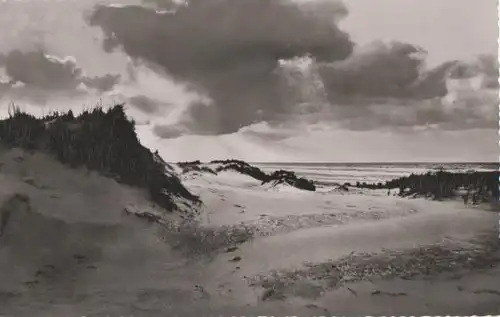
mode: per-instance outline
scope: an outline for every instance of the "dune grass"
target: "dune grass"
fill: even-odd
[[[39,118],[23,111],[18,106],[10,105],[8,118],[0,121],[0,142],[11,148],[17,147],[32,151],[40,151],[48,153],[64,164],[74,168],[82,166],[113,178],[122,183],[146,189],[154,202],[169,210],[177,209],[173,197],[180,197],[199,204],[198,197],[189,192],[175,175],[166,173],[166,164],[158,155],[141,145],[135,132],[135,123],[127,118],[125,114],[123,104],[118,104],[106,110],[99,106],[75,116],[71,110],[64,113],[54,112]]]
[[[402,196],[419,195],[429,197],[438,200],[442,199],[453,198],[460,192],[469,192],[476,196],[478,201],[481,200],[488,201],[492,199],[498,201],[500,196],[499,193],[499,182],[500,172],[496,171],[451,172],[440,170],[436,172],[428,172],[424,174],[413,174],[382,183],[373,184],[357,183],[356,186],[361,188],[380,189],[399,189],[399,194]]]

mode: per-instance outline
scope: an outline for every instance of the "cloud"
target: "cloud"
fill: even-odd
[[[70,57],[61,58],[47,54],[40,50],[36,51],[23,52],[18,50],[14,50],[6,54],[0,54],[0,66],[3,70],[2,88],[0,88],[1,95],[11,94],[18,97],[24,97],[34,101],[43,102],[51,95],[55,94],[76,95],[80,95],[85,93],[90,89],[95,89],[100,92],[108,91],[112,89],[118,81],[121,76],[109,74],[101,77],[86,77],[82,69],[77,66],[74,58]]]
[[[482,55],[471,61],[462,61],[454,60],[445,62],[431,69],[425,68],[427,53],[424,49],[411,44],[399,42],[386,42],[378,41],[364,47],[359,48],[347,59],[330,63],[321,63],[318,70],[327,93],[331,102],[339,104],[351,100],[359,101],[360,97],[377,98],[392,98],[416,100],[426,100],[446,96],[450,91],[448,84],[449,80],[460,79],[466,80],[481,76],[481,88],[498,88],[498,64],[497,57],[492,55]]]
[[[145,113],[148,114],[154,114],[158,112],[160,107],[159,102],[148,97],[143,95],[138,95],[132,97],[128,99],[128,103]]]
[[[399,42],[377,42],[361,48],[347,59],[339,62],[324,64],[319,70],[328,94],[332,102],[355,96],[368,97],[381,97],[423,99],[443,96],[447,94],[445,83],[446,73],[458,62],[454,61],[447,62],[433,69],[425,71],[425,60],[428,53],[423,49],[411,44]]]
[[[76,9],[61,3],[33,8],[27,5],[18,8],[17,16],[29,9],[28,17],[39,11],[37,22],[2,33],[3,53],[0,57],[0,95],[23,102],[27,100],[46,105],[91,104],[97,99],[117,96],[129,105],[129,112],[161,138],[175,138],[187,134],[226,134],[241,130],[248,137],[271,141],[289,139],[289,133],[275,131],[284,124],[314,124],[322,122],[344,129],[369,131],[390,128],[395,131],[434,127],[451,130],[481,127],[495,128],[497,124],[498,64],[495,56],[481,56],[475,61],[449,61],[431,69],[426,68],[426,51],[412,44],[397,42],[388,43],[380,42],[354,49],[348,35],[337,28],[337,23],[349,13],[340,2],[325,0],[191,0],[187,5],[185,1],[143,0],[142,6],[118,5],[96,7],[89,19],[91,26],[81,24],[82,11],[98,1],[92,1]],[[270,131],[246,130],[265,122]],[[19,44],[13,30],[27,29]],[[36,31],[43,33],[36,42],[29,35]],[[78,57],[78,65],[72,57],[57,58],[66,54]],[[4,51],[10,47],[19,47],[22,51]],[[103,54],[103,47],[114,54]],[[123,78],[109,73],[121,72]],[[10,74],[5,64],[9,60]],[[138,4],[140,0],[125,2]]]
[[[162,68],[176,80],[190,83],[192,88],[208,97],[212,102],[193,105],[184,119],[192,129],[205,134],[231,133],[258,120],[271,119],[277,114],[290,112],[290,105],[286,103],[285,80],[278,70],[280,60],[289,59],[299,56],[310,55],[320,61],[333,61],[343,59],[351,54],[353,45],[348,36],[336,26],[336,21],[346,14],[346,9],[337,2],[324,2],[319,6],[308,4],[298,4],[288,0],[192,0],[186,5],[176,6],[176,13],[160,14],[154,9],[137,6],[117,7],[98,6],[90,18],[90,25],[101,27],[106,36],[103,46],[108,51],[118,47],[131,57]]]
[[[449,77],[453,79],[468,79],[480,76],[481,78],[481,83],[479,87],[487,89],[495,89],[499,88],[499,66],[497,56],[491,55],[480,55],[475,60],[467,62],[462,62],[457,64],[455,68],[451,70]]]
[[[81,79],[81,83],[85,84],[87,87],[95,89],[99,91],[100,92],[104,92],[112,90],[114,87],[119,81],[121,77],[122,76],[118,75],[107,74],[103,76],[87,77],[85,77]]]
[[[187,5],[187,2],[183,0],[143,0],[142,2],[147,6],[151,6],[159,10],[175,11],[177,10],[181,7]]]
[[[335,118],[345,129],[365,131],[389,127],[394,129],[416,126],[435,126],[443,129],[452,130],[482,128],[495,128],[497,124],[496,106],[498,102],[498,63],[495,56],[481,56],[469,61],[449,61],[430,69],[425,68],[426,53],[423,49],[407,43],[395,42],[388,43],[377,42],[365,47],[360,48],[345,60],[331,63],[320,63],[317,68],[322,80],[324,90],[331,105],[329,110],[335,114]]]
[[[50,91],[65,90],[71,90],[75,89],[81,81],[82,72],[71,59],[61,60],[45,54],[42,52],[34,52],[24,53],[20,51],[13,51],[3,57],[0,62],[6,70],[6,74],[10,77],[12,82],[21,82],[27,85],[38,88]]]
[[[183,126],[177,125],[156,125],[153,127],[153,131],[155,135],[163,139],[170,139],[177,138],[181,136],[186,134],[186,130]]]
[[[417,127],[428,128],[437,128],[445,130],[490,129],[498,128],[497,118],[493,110],[484,111],[486,107],[479,107],[483,109],[477,109],[473,107],[448,109],[443,106],[441,100],[431,100],[424,103],[416,103],[406,106],[394,105],[363,107],[358,108],[363,114],[350,115],[343,118],[337,119],[341,128],[358,131],[370,131],[384,128],[388,128],[396,132],[403,128],[413,128]]]
[[[496,161],[499,152],[494,149],[499,134],[494,130],[474,129],[463,131],[444,131],[440,129],[419,129],[401,128],[399,132],[377,130],[368,132],[350,131],[333,126],[329,123],[323,123],[314,130],[300,126],[283,132],[278,128],[271,128],[267,134],[289,134],[286,138],[260,138],[249,132],[255,128],[261,133],[265,133],[266,128],[251,126],[237,133],[214,136],[185,135],[178,138],[162,139],[147,133],[142,134],[141,142],[150,148],[157,149],[167,161],[184,161],[198,159],[205,161],[216,159],[235,158],[256,162],[400,162],[405,161],[410,162],[421,161],[447,162]]]

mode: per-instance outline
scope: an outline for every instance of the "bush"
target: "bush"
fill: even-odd
[[[122,105],[117,105],[105,111],[101,107],[97,107],[90,111],[85,111],[76,118],[71,111],[64,113],[53,113],[40,119],[25,113],[14,107],[7,119],[0,121],[0,141],[9,146],[40,150],[51,154],[64,164],[74,167],[84,166],[91,170],[96,170],[105,175],[114,175],[118,181],[130,185],[147,189],[153,200],[163,207],[173,211],[176,207],[172,196],[182,197],[194,202],[199,202],[198,198],[187,190],[175,175],[167,175],[164,163],[156,159],[153,153],[148,149],[142,146],[136,136],[134,124],[127,119]]]
[[[273,181],[279,183],[284,183],[288,184],[297,188],[311,191],[315,191],[316,189],[315,185],[314,185],[313,181],[302,178],[297,177],[295,173],[290,171],[283,170],[279,170],[274,172],[269,176],[269,180],[265,181],[264,183]]]
[[[268,181],[270,175],[268,175],[258,168],[251,165],[243,161],[237,160],[215,160],[210,163],[219,164],[223,164],[215,171],[218,172],[228,170],[234,170],[243,174],[248,175],[258,180],[263,181]]]
[[[445,171],[441,169],[436,172],[429,172],[420,175],[412,174],[410,176],[397,178],[387,182],[380,187],[380,184],[357,184],[357,187],[394,189],[399,188],[399,192],[400,196],[408,196],[412,195],[430,197],[437,200],[451,198],[455,197],[458,189],[462,188],[473,192],[477,192],[479,196],[485,199],[489,197],[499,200],[499,179],[500,173],[497,171],[480,172],[474,171],[454,173]]]

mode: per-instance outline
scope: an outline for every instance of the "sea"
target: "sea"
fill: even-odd
[[[324,185],[343,184],[347,182],[354,184],[357,182],[375,183],[388,181],[393,179],[412,174],[422,174],[431,171],[443,170],[453,172],[482,171],[499,171],[500,164],[493,162],[481,163],[380,163],[277,163],[251,163],[266,172],[270,172],[281,169],[295,172],[298,176],[307,178]]]

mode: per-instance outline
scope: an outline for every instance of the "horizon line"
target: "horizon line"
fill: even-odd
[[[245,162],[253,164],[340,164],[356,164],[360,165],[365,164],[395,164],[393,165],[401,164],[399,165],[406,164],[484,164],[491,165],[496,164],[500,165],[500,162],[488,161],[428,161],[388,161],[384,162],[380,161],[369,162],[341,161],[280,161],[248,161],[240,159],[216,159],[217,161],[232,160],[236,160]],[[168,163],[177,163],[195,161],[197,160],[185,160],[183,161],[172,161]],[[209,163],[216,160],[208,160],[206,161],[198,160],[202,163]]]
[[[249,161],[249,163],[260,164],[278,164],[276,163],[283,164],[500,164],[500,162],[486,161],[425,161],[385,161],[387,162],[379,161],[369,162],[343,161],[345,162],[337,161],[312,161],[308,162],[304,161],[281,161],[283,162],[277,161],[264,161],[260,162],[256,161]]]

